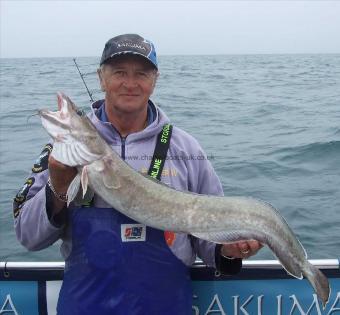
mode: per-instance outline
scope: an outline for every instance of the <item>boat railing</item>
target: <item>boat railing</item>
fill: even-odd
[[[35,270],[46,271],[50,270],[63,271],[65,266],[65,263],[61,261],[49,262],[22,262],[6,261],[4,262],[0,262],[0,269],[3,273],[4,271],[19,270]],[[282,266],[278,260],[243,260],[243,269],[282,269]],[[315,266],[320,269],[340,269],[340,263],[338,259],[311,259],[308,261]],[[192,267],[193,268],[203,268],[207,266],[200,260],[196,260]]]

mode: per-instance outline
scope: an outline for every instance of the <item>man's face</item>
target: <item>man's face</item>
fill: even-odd
[[[148,101],[153,91],[158,74],[154,67],[147,61],[143,57],[130,55],[124,55],[113,59],[110,63],[106,64],[98,70],[101,86],[105,92],[106,110],[108,114],[112,113],[128,114],[141,112],[147,108]]]

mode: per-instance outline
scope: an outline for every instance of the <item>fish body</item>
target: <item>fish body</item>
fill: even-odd
[[[79,111],[69,98],[62,94],[58,94],[58,111],[39,110],[39,114],[44,127],[54,140],[52,155],[56,160],[66,165],[77,167],[78,174],[68,189],[68,203],[76,197],[81,184],[84,196],[89,187],[110,205],[127,216],[141,223],[158,229],[191,234],[202,239],[218,243],[228,243],[244,240],[256,240],[267,245],[278,259],[286,271],[294,277],[301,279],[306,276],[325,307],[330,295],[330,288],[327,278],[316,267],[309,263],[305,250],[279,212],[269,204],[257,199],[244,197],[230,197],[210,196],[178,191],[158,182],[149,176],[145,176],[135,171],[112,150],[86,116],[79,114]]]

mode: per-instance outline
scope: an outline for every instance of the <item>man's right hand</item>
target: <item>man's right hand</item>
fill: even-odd
[[[65,165],[55,160],[50,154],[48,162],[48,165],[51,183],[55,190],[59,194],[66,194],[69,186],[72,181],[77,173],[77,169],[74,167],[70,167]],[[65,203],[53,196],[54,213],[57,213],[65,207]]]

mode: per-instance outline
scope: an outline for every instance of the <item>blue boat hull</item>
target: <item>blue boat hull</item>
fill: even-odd
[[[309,283],[305,280],[294,279],[285,272],[276,261],[247,262],[239,275],[230,277],[223,276],[216,274],[214,270],[199,263],[195,264],[191,270],[193,291],[193,315],[199,315],[203,314],[240,315],[335,315],[340,314],[340,272],[338,260],[323,260],[319,267],[329,279],[332,290],[330,300],[324,311]],[[0,314],[8,314],[51,315],[55,314],[56,305],[63,275],[63,263],[0,263]]]

